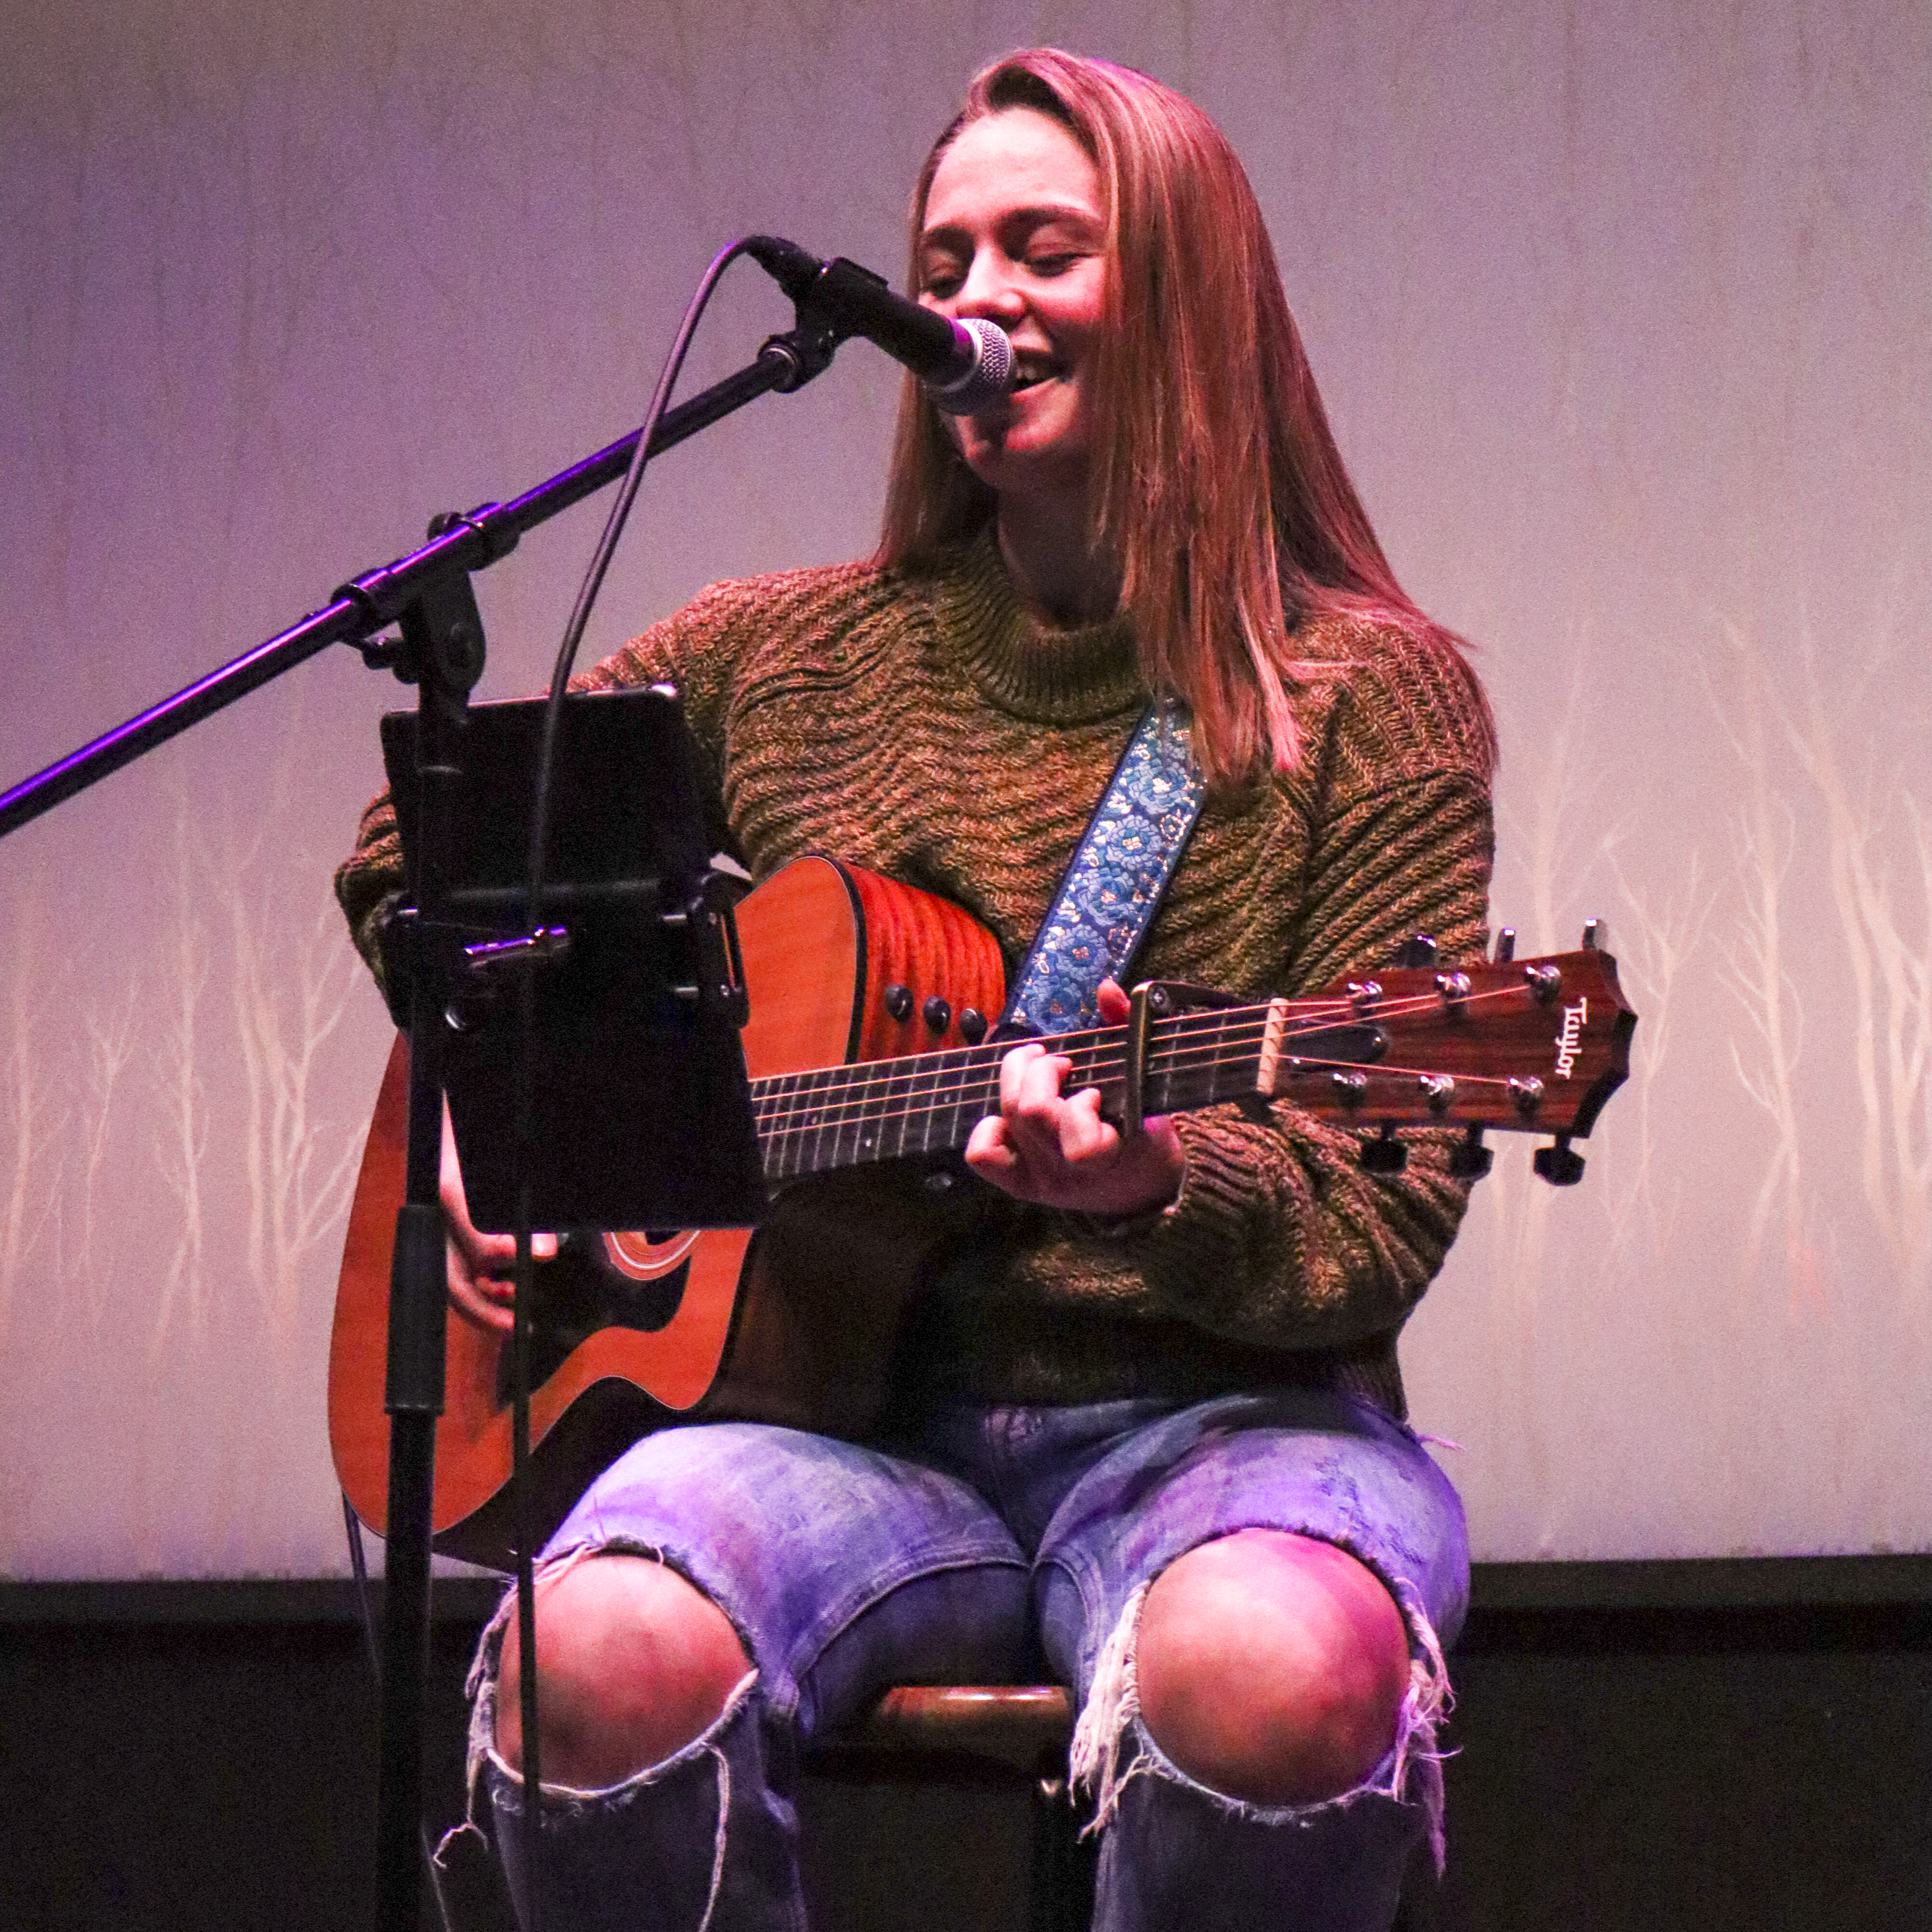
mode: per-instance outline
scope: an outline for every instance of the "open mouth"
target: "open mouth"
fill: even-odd
[[[1062,379],[1065,373],[1063,366],[1053,359],[1021,353],[1016,356],[1013,375],[1010,392],[1016,394],[1049,381]]]

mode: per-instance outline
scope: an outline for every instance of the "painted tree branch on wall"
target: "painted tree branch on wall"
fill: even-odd
[[[9,1166],[4,1200],[0,1200],[0,1340],[8,1336],[26,1289],[44,1286],[58,1274],[61,1188],[66,1161],[65,1136],[71,1115],[56,1071],[55,1000],[57,984],[49,970],[41,904],[35,895],[15,909],[8,965],[4,1060],[0,1060],[0,1127],[8,1136]]]
[[[1667,1158],[1656,1103],[1656,1082],[1672,1059],[1681,976],[1700,947],[1718,893],[1706,880],[1702,848],[1693,844],[1678,878],[1660,890],[1651,890],[1625,874],[1614,837],[1606,844],[1606,860],[1618,890],[1621,910],[1611,936],[1624,988],[1642,1012],[1633,1051],[1632,1093],[1624,1111],[1634,1113],[1634,1132],[1622,1132],[1618,1144],[1634,1141],[1634,1172],[1610,1219],[1613,1232],[1606,1269],[1640,1226],[1644,1232],[1651,1265],[1666,1260],[1682,1207],[1684,1176],[1682,1165]]]
[[[170,1341],[178,1316],[184,1311],[192,1329],[200,1330],[207,1314],[203,1175],[210,1125],[200,1019],[202,999],[212,973],[210,950],[199,905],[200,878],[194,830],[185,801],[177,801],[174,838],[176,873],[173,907],[159,950],[161,1021],[151,1063],[153,1156],[157,1169],[178,1207],[179,1218],[168,1266],[154,1300],[149,1354],[158,1356]]]
[[[1853,1062],[1863,1121],[1858,1167],[1864,1195],[1906,1286],[1922,1288],[1932,1268],[1932,838],[1927,806],[1902,782],[1876,787],[1869,774],[1856,795],[1844,771],[1840,747],[1864,706],[1864,691],[1879,683],[1889,640],[1882,639],[1860,674],[1847,679],[1836,666],[1830,700],[1808,628],[1803,639],[1804,691],[1802,706],[1783,710],[1780,721],[1825,811],[1832,896],[1838,912],[1854,998]]]
[[[1766,712],[1775,705],[1760,641],[1750,626],[1727,619],[1720,623],[1729,676],[1706,678],[1715,716],[1742,768],[1744,794],[1731,826],[1734,872],[1743,900],[1733,937],[1726,950],[1726,977],[1744,1019],[1745,1036],[1731,1040],[1731,1058],[1741,1086],[1770,1122],[1773,1142],[1754,1196],[1738,1276],[1741,1288],[1755,1274],[1773,1222],[1782,1218],[1784,1252],[1792,1294],[1817,1303],[1824,1295],[1805,1196],[1796,1076],[1804,1031],[1804,1010],[1799,985],[1786,952],[1786,884],[1795,852],[1796,818],[1774,770]]]

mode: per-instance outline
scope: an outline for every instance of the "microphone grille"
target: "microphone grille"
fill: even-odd
[[[982,317],[956,320],[955,326],[973,337],[976,346],[974,362],[966,374],[942,388],[930,387],[928,391],[938,408],[952,415],[971,415],[986,407],[1007,393],[1012,382],[1013,355],[1011,339],[999,326]]]

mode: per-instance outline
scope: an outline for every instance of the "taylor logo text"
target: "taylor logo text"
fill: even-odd
[[[1580,1051],[1582,1032],[1588,1018],[1588,1002],[1586,998],[1574,1006],[1564,1007],[1562,1030],[1558,1039],[1556,1072],[1558,1078],[1568,1079],[1573,1071]]]

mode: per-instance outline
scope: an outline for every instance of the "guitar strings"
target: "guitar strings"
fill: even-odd
[[[922,1101],[943,1100],[952,1094],[968,1095],[997,1084],[997,1060],[988,1071],[987,1048],[968,1048],[806,1070],[764,1077],[754,1083],[754,1102],[767,1112],[827,1098],[839,1090],[877,1087],[881,1081],[924,1078],[946,1072],[979,1075],[950,1089],[929,1088],[919,1096]],[[1162,1024],[1173,1036],[1154,1048],[1150,1070],[1166,1075],[1241,1063],[1265,1039],[1269,1009],[1262,1006],[1184,1016]],[[1121,1056],[1119,1027],[1054,1036],[1054,1048],[1073,1061],[1075,1071],[1116,1071]],[[1346,1003],[1335,1002],[1310,1013],[1304,1024],[1282,1028],[1280,1042],[1285,1052],[1294,1042],[1366,1018]],[[1438,1006],[1432,996],[1385,1003],[1375,1010],[1378,1016],[1400,1018]],[[1512,986],[1471,996],[1466,1004],[1524,994],[1528,988]],[[786,1082],[820,1082],[818,1087],[782,1090]],[[863,1104],[875,1096],[855,1093],[852,1104]],[[961,1056],[970,1056],[970,1065],[957,1065]]]
[[[906,1092],[909,1113],[931,1113],[998,1089],[997,1062],[988,1066],[985,1048],[954,1048],[948,1051],[807,1070],[765,1077],[754,1084],[754,1107],[766,1118],[788,1112],[810,1117],[797,1126],[774,1126],[775,1132],[806,1132],[877,1106],[880,1088],[898,1079],[922,1084]],[[1266,1034],[1269,1009],[1263,1006],[1184,1016],[1162,1026],[1172,1034],[1150,1054],[1149,1075],[1172,1081],[1196,1072],[1240,1066],[1254,1056]],[[1085,1073],[1111,1076],[1120,1070],[1121,1028],[1058,1035],[1052,1044],[1074,1064],[1070,1080]],[[1304,1024],[1282,1028],[1280,1043],[1288,1059],[1294,1042],[1366,1018],[1347,1003],[1336,1001],[1311,1010]],[[1438,1007],[1435,997],[1423,996],[1378,1006],[1376,1016],[1396,1018]],[[1513,985],[1471,996],[1465,1004],[1524,994],[1530,989]],[[1470,1075],[1472,1083],[1504,1084],[1507,1076]],[[967,1076],[946,1087],[938,1083],[947,1073]]]
[[[998,1092],[998,1066],[987,1066],[985,1048],[972,1048],[800,1071],[764,1078],[753,1084],[754,1114],[766,1141],[768,1168],[792,1166],[806,1135],[838,1140],[864,1120],[874,1125],[874,1142],[918,1122],[928,1127],[940,1114],[958,1114],[970,1102],[985,1107]],[[1269,1003],[1248,1007],[1214,1009],[1184,1015],[1161,1024],[1162,1040],[1150,1050],[1148,1078],[1172,1087],[1255,1061],[1276,1009]],[[1382,1001],[1370,1012],[1359,1012],[1352,1001],[1334,998],[1285,1003],[1290,1022],[1280,1028],[1277,1044],[1282,1056],[1310,1073],[1364,1070],[1361,1062],[1301,1059],[1292,1052],[1294,1042],[1346,1025],[1442,1010],[1441,995],[1432,992]],[[1073,1063],[1069,1085],[1102,1084],[1120,1070],[1122,1028],[1118,1026],[1060,1035],[1052,1043]],[[1534,989],[1520,982],[1466,995],[1461,1007],[1534,995]],[[1372,1070],[1378,1077],[1421,1079],[1431,1070],[1377,1064]],[[1460,1076],[1472,1086],[1503,1086],[1508,1076],[1473,1074]],[[914,1136],[902,1131],[896,1152],[905,1152]],[[903,1094],[891,1093],[895,1082],[904,1083]]]

